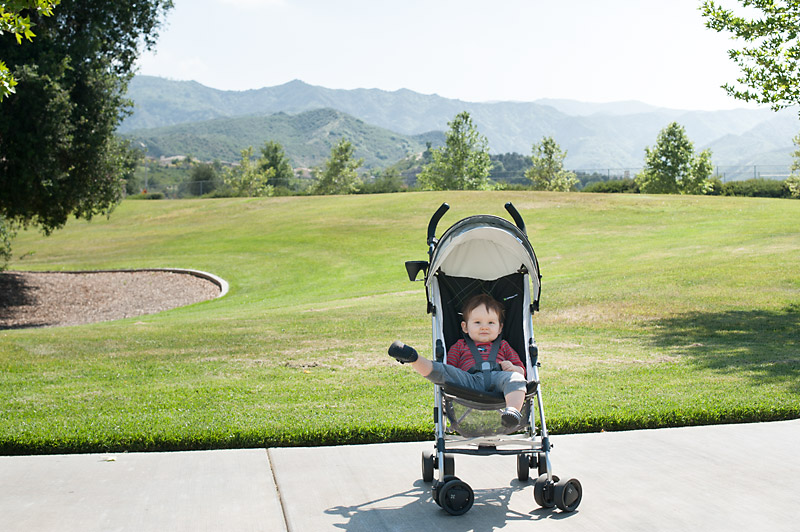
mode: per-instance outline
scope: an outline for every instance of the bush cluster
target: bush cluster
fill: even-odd
[[[749,197],[784,198],[797,198],[792,186],[793,182],[791,179],[783,181],[759,178],[739,181],[731,181],[723,183],[720,179],[715,177],[708,180],[705,190],[706,195]],[[590,183],[582,189],[583,192],[606,193],[641,193],[640,189],[633,179],[621,179]]]
[[[640,191],[638,186],[632,177],[625,179],[594,182],[589,184],[583,188],[583,192],[610,193],[639,193]]]

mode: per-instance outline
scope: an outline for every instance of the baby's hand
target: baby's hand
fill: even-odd
[[[514,364],[507,360],[505,360],[500,362],[500,366],[503,371],[514,371]]]

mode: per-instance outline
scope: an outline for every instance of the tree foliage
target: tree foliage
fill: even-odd
[[[32,29],[32,25],[29,14],[22,14],[28,12],[33,12],[42,16],[52,16],[53,9],[61,0],[8,0],[0,3],[0,37],[6,34],[11,34],[18,45],[22,44],[23,39],[30,41],[36,36]],[[0,103],[7,95],[15,93],[16,80],[4,62],[0,59]]]
[[[140,49],[153,47],[161,17],[172,5],[171,0],[148,0],[140,2],[120,2],[109,0],[62,0],[50,17],[44,12],[28,12],[30,23],[36,30],[36,39],[22,46],[0,38],[0,55],[18,81],[17,90],[2,102],[0,116],[0,213],[11,224],[40,226],[46,234],[62,226],[70,215],[86,219],[111,210],[121,196],[122,179],[133,171],[134,163],[127,143],[116,139],[115,130],[130,103],[124,97]]]
[[[425,165],[417,178],[418,187],[430,190],[481,190],[490,188],[488,177],[492,165],[488,150],[488,140],[478,132],[468,112],[464,111],[456,115],[453,121],[448,123],[449,129],[446,133],[445,145],[431,151],[431,161]]]
[[[525,176],[530,180],[536,190],[559,191],[566,192],[574,189],[578,182],[575,173],[564,169],[563,162],[567,154],[560,147],[552,137],[544,137],[541,142],[533,144],[531,160],[533,166],[525,172]]]
[[[294,173],[288,158],[285,153],[283,147],[280,143],[271,140],[266,142],[261,149],[261,157],[258,164],[259,168],[262,172],[266,172],[270,169],[274,170],[269,182],[270,186],[289,188],[294,177]]]
[[[317,181],[313,190],[315,194],[348,194],[358,191],[358,181],[357,170],[363,163],[363,159],[353,159],[355,147],[343,137],[331,150],[330,158],[326,161],[322,167],[315,168],[312,173]]]
[[[275,176],[275,169],[271,167],[265,169],[261,160],[253,162],[253,147],[251,146],[241,151],[241,158],[239,164],[228,169],[225,173],[223,179],[225,189],[221,195],[245,197],[273,196],[274,187],[268,183]]]
[[[792,154],[793,160],[791,167],[791,175],[786,181],[786,186],[789,192],[790,197],[800,199],[800,133],[793,138],[793,142],[797,148]]]
[[[741,48],[728,50],[729,56],[741,70],[741,77],[737,79],[738,85],[727,84],[723,86],[729,94],[738,99],[771,105],[774,110],[800,103],[800,2],[793,0],[738,0],[745,10],[741,13],[723,7],[713,0],[706,0],[701,7],[707,27],[718,32],[729,32],[742,44]]]
[[[673,193],[696,194],[703,193],[704,189],[712,172],[711,157],[711,152],[707,149],[695,156],[693,144],[686,134],[684,127],[676,122],[673,122],[659,132],[655,147],[645,147],[645,158],[643,171],[636,176],[636,181],[642,193]]]

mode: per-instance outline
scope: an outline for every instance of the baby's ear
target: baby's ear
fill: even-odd
[[[467,324],[465,321],[462,321],[461,324],[462,330],[464,333],[468,333],[468,329]]]

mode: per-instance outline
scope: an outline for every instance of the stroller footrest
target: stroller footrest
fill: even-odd
[[[450,395],[473,402],[489,405],[499,404],[504,407],[505,401],[504,396],[502,392],[489,392],[461,386],[456,384],[446,384],[441,387],[445,394]]]
[[[473,402],[489,405],[499,404],[501,409],[505,404],[505,399],[502,392],[489,392],[461,386],[456,384],[449,383],[443,385],[442,388],[445,394],[453,396]],[[526,395],[537,393],[538,381],[532,381],[527,383]]]

